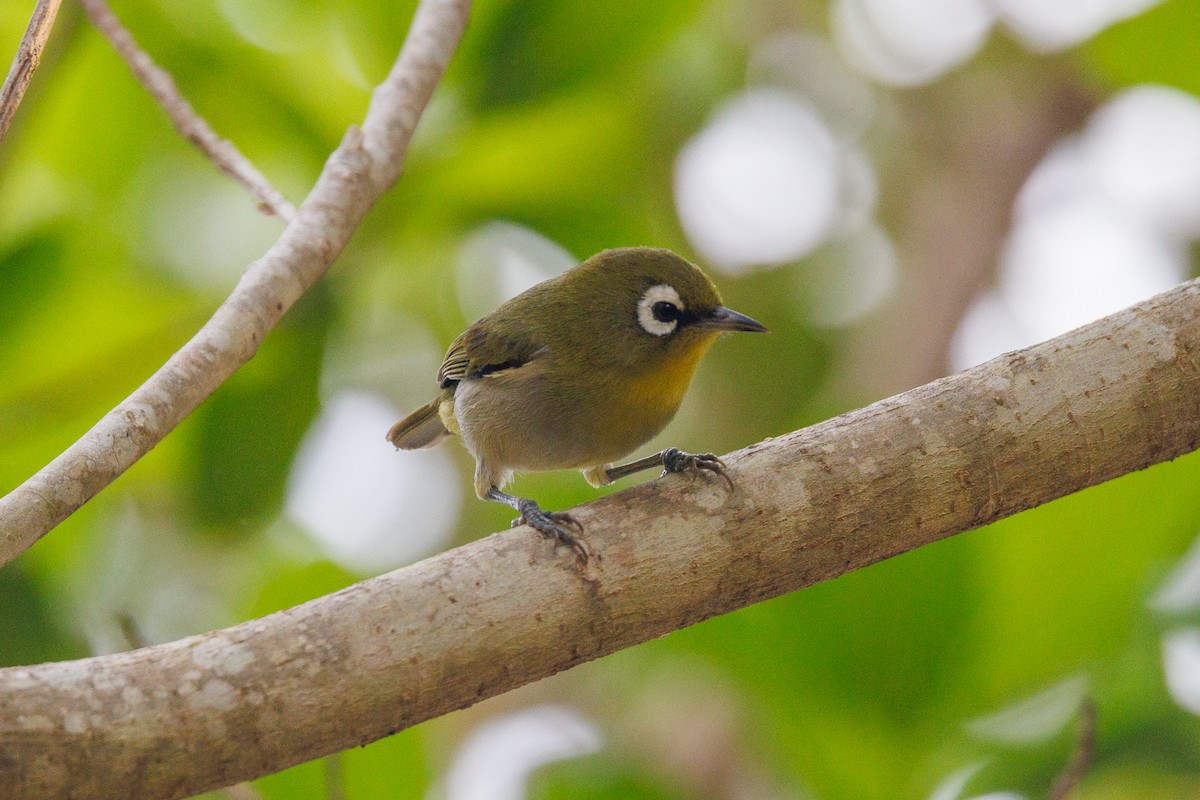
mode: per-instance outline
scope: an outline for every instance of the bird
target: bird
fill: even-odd
[[[623,465],[616,463],[660,432],[675,415],[703,355],[721,334],[732,331],[765,332],[766,326],[724,306],[714,282],[699,268],[670,250],[646,246],[608,249],[510,299],[468,327],[450,345],[437,374],[437,396],[392,426],[385,438],[400,450],[430,448],[455,435],[475,459],[474,488],[479,499],[504,503],[521,514],[515,520],[573,548],[582,563],[590,559],[581,524],[567,512],[544,511],[536,501],[503,491],[516,472],[578,469],[592,486],[599,487],[641,470],[661,466],[664,474],[691,470],[718,474],[732,486],[723,462],[712,453],[692,454],[673,447]]]

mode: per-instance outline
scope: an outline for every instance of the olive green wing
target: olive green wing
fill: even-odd
[[[482,321],[470,327],[451,344],[438,373],[438,385],[444,389],[462,380],[477,380],[490,375],[520,368],[542,355],[548,349],[533,337],[528,329],[510,328],[493,324],[489,326]]]

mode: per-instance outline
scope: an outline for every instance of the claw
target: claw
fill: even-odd
[[[687,471],[707,471],[715,473],[725,480],[730,490],[733,491],[734,485],[727,472],[725,463],[713,453],[694,454],[685,452],[673,447],[663,452],[662,461],[664,468],[663,475]]]
[[[572,526],[579,534],[583,534],[583,525],[567,512],[551,512],[541,509],[537,503],[531,500],[523,500],[520,505],[521,515],[512,522],[513,527],[526,524],[543,534],[571,547],[581,562],[586,564],[591,556],[585,543],[567,528]]]

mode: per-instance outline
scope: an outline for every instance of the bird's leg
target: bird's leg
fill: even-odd
[[[569,527],[573,527],[580,535],[583,531],[583,526],[567,512],[552,512],[544,510],[533,500],[510,495],[493,486],[487,491],[487,499],[506,504],[519,512],[520,516],[513,521],[512,526],[526,524],[545,535],[572,547],[581,561],[586,563],[589,559],[590,555],[584,543]]]
[[[733,484],[727,473],[724,462],[713,453],[696,454],[688,453],[675,448],[668,448],[656,454],[639,459],[629,463],[608,468],[604,474],[610,482],[646,469],[663,466],[663,475],[691,470],[712,472],[721,476],[732,490]]]

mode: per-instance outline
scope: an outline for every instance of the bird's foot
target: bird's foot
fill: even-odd
[[[583,525],[567,512],[552,512],[544,510],[533,500],[521,499],[518,506],[521,515],[512,521],[512,527],[526,524],[548,537],[571,547],[581,562],[586,563],[590,560],[590,554],[582,539],[575,534],[583,534]]]
[[[716,474],[725,480],[731,492],[734,488],[733,482],[727,473],[725,463],[713,453],[694,454],[685,452],[675,448],[669,448],[662,452],[663,475],[688,471],[708,471]]]

